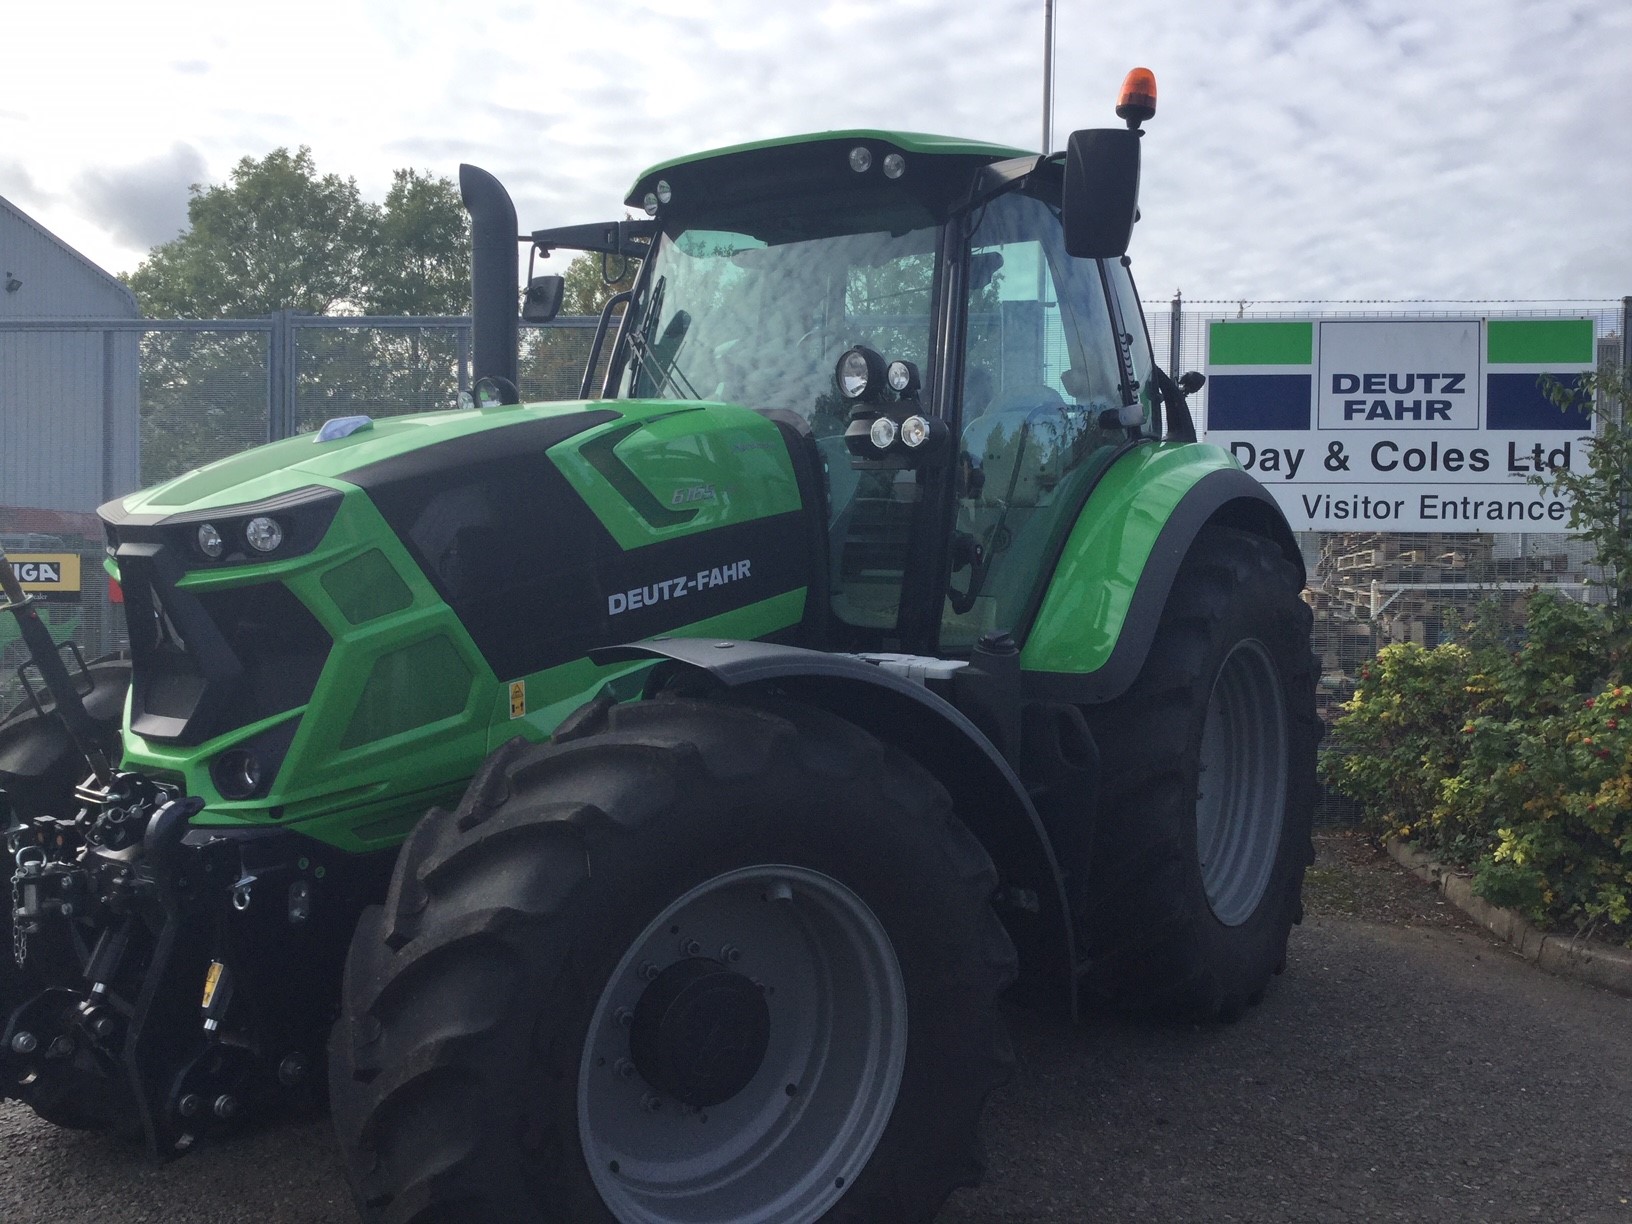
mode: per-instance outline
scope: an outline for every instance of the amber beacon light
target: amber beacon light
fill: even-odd
[[[1126,120],[1129,128],[1137,129],[1141,123],[1152,118],[1156,110],[1157,88],[1153,71],[1140,67],[1131,70],[1124,79],[1115,112],[1118,117]]]

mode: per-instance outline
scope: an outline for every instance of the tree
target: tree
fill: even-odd
[[[284,307],[318,314],[358,301],[361,251],[374,227],[354,181],[333,175],[318,177],[308,147],[295,153],[279,148],[260,161],[245,156],[232,170],[229,185],[192,186],[188,232],[156,247],[127,279],[146,315],[158,317],[208,318],[262,316]]]
[[[147,316],[203,319],[264,316],[282,308],[311,313],[463,314],[468,304],[468,248],[465,216],[453,181],[412,170],[398,170],[383,206],[362,200],[354,179],[317,174],[309,147],[293,152],[280,147],[259,160],[246,156],[235,165],[226,184],[192,187],[188,231],[155,249],[126,279]]]
[[[609,298],[630,288],[639,265],[638,261],[606,257],[603,269],[603,255],[586,252],[574,257],[564,273],[565,289],[562,313],[566,315],[586,315],[599,316]],[[607,272],[619,278],[609,284],[605,279]]]
[[[462,315],[469,311],[468,220],[455,182],[409,169],[398,169],[383,207],[375,212],[373,234],[360,255],[362,305],[367,313],[383,315]]]
[[[519,370],[524,395],[547,399],[566,398],[578,393],[593,333],[585,329],[548,327],[523,329]],[[608,285],[603,272],[603,256],[585,251],[572,259],[564,272],[563,316],[600,316],[607,300],[631,287],[640,262],[607,257],[605,269],[619,278]],[[609,342],[604,346],[596,375],[591,381],[591,393],[597,392],[612,348]]]
[[[1569,526],[1592,546],[1594,563],[1605,571],[1612,594],[1605,611],[1610,624],[1613,660],[1624,668],[1632,661],[1632,372],[1613,364],[1567,381],[1543,375],[1543,391],[1561,410],[1588,415],[1595,420],[1595,431],[1586,444],[1587,470],[1558,469],[1530,478],[1532,482],[1570,502]]]
[[[452,181],[413,170],[397,170],[383,206],[362,200],[353,179],[317,174],[309,148],[241,159],[225,184],[193,188],[188,232],[155,248],[127,280],[147,315],[210,319],[255,317],[286,309],[302,313],[463,314],[468,307],[468,249],[465,214]],[[143,482],[161,480],[267,438],[267,344],[264,334],[226,327],[212,332],[150,332],[144,337],[141,412]],[[297,430],[315,428],[325,417],[361,412],[378,415],[452,406],[457,378],[458,337],[449,329],[384,329],[302,330],[296,372]]]

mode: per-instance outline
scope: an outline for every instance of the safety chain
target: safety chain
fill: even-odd
[[[24,970],[27,956],[27,937],[17,920],[17,916],[22,907],[22,866],[19,861],[12,876],[11,918],[12,930],[12,953],[18,971]]]

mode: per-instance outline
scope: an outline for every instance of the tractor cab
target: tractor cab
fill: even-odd
[[[1022,634],[1089,491],[1117,454],[1150,438],[1152,358],[1137,300],[1115,233],[1108,242],[1087,221],[1087,242],[1115,248],[1074,256],[1067,246],[1066,183],[1075,174],[1096,183],[1081,214],[1111,198],[1088,169],[1007,148],[911,134],[851,130],[721,150],[651,168],[637,179],[627,201],[653,218],[622,225],[624,239],[637,226],[642,264],[598,392],[604,398],[740,404],[785,423],[816,458],[827,557],[827,645],[942,654],[967,653],[984,633]],[[535,235],[545,245],[566,231]]]

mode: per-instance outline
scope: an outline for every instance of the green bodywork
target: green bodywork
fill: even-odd
[[[1020,657],[1023,670],[1084,675],[1106,665],[1120,637],[1135,594],[1159,535],[1178,505],[1202,478],[1215,471],[1240,468],[1228,452],[1211,445],[1166,443],[1137,448],[1119,458],[1095,488],[1073,527]]]
[[[197,745],[179,746],[126,733],[125,766],[178,780],[207,803],[196,825],[278,825],[355,852],[399,842],[429,805],[455,799],[485,754],[512,736],[545,739],[568,713],[609,684],[625,683],[643,664],[596,665],[585,658],[523,676],[497,676],[367,495],[346,481],[347,472],[437,442],[593,407],[574,401],[391,418],[341,440],[316,444],[311,434],[257,448],[123,500],[127,514],[222,510],[314,485],[337,490],[344,499],[317,549],[289,560],[192,570],[177,585],[188,593],[281,581],[315,616],[334,643],[310,703]],[[558,444],[547,454],[626,549],[795,510],[800,505],[794,476],[773,424],[744,409],[721,405],[676,412],[674,403],[626,401],[617,403],[618,417]],[[289,719],[300,726],[269,793],[248,801],[226,801],[212,784],[208,763],[225,750]],[[639,515],[628,488],[617,489],[583,453],[621,434],[613,451],[654,503],[667,507],[677,489],[693,483],[700,461],[713,473],[716,493],[656,527]],[[798,624],[805,608],[802,589],[686,625],[678,633],[755,639]],[[522,688],[513,711],[512,686]]]
[[[382,419],[336,441],[300,436],[228,458],[123,500],[120,512],[149,521],[178,514],[188,521],[316,488],[341,495],[323,538],[300,556],[190,567],[176,588],[194,595],[279,581],[310,613],[333,642],[308,703],[191,745],[126,732],[124,765],[176,783],[206,803],[195,825],[287,828],[353,853],[393,846],[430,806],[454,801],[485,756],[513,736],[542,741],[575,709],[607,688],[618,699],[637,695],[650,661],[600,665],[583,656],[520,675],[499,675],[392,524],[350,475],[443,444],[571,414],[602,413],[595,423],[549,448],[546,457],[623,554],[775,519],[789,550],[814,518],[834,533],[847,504],[889,512],[895,476],[851,471],[837,399],[799,382],[794,404],[752,400],[754,407],[798,412],[813,428],[824,493],[802,486],[782,429],[768,415],[705,396],[807,352],[807,342],[847,329],[931,367],[950,358],[932,347],[933,312],[984,311],[986,358],[995,363],[1024,355],[1012,336],[1031,315],[988,273],[962,303],[932,296],[927,270],[973,172],[1026,154],[1003,146],[912,134],[853,131],[746,144],[655,165],[637,179],[631,201],[677,171],[675,195],[759,154],[841,167],[805,238],[791,237],[771,205],[735,202],[736,246],[652,254],[647,269],[669,266],[671,299],[694,261],[716,257],[727,285],[770,266],[764,246],[802,241],[819,254],[850,251],[826,217],[844,218],[845,192],[865,190],[876,250],[827,301],[834,316],[798,321],[783,350],[720,329],[702,308],[658,327],[662,279],[630,308],[647,334],[620,399],[491,407]],[[1033,408],[1007,401],[991,410],[1017,422],[1007,436],[985,427],[993,473],[1003,435],[1010,457],[983,502],[972,494],[957,512],[971,539],[1016,541],[980,607],[940,615],[940,650],[960,654],[998,617],[1020,638],[1022,669],[1070,677],[1093,674],[1111,658],[1162,527],[1199,480],[1237,464],[1217,447],[1137,441],[1114,421],[1117,374],[1097,373],[1099,390]],[[888,643],[899,595],[900,548],[851,571],[834,534],[831,610],[850,632]],[[803,641],[813,592],[800,586],[692,621],[676,599],[668,635]],[[852,141],[903,150],[919,183],[948,182],[941,203],[919,201],[899,215],[877,203],[889,186],[857,187],[844,164]],[[212,782],[210,766],[224,751],[298,721],[269,791],[251,800],[226,800]],[[1021,467],[1018,456],[1045,425],[1070,455],[1090,455],[1057,484]],[[1040,266],[1016,261],[1009,283],[1018,290],[1040,283]],[[752,349],[745,375],[729,366]],[[1141,372],[1126,364],[1122,388]],[[697,232],[713,233],[705,210]]]

